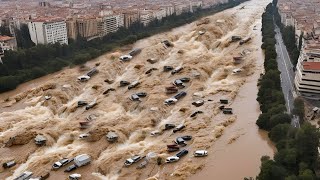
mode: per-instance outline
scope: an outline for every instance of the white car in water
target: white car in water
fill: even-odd
[[[176,156],[173,156],[166,158],[165,162],[168,163],[170,163],[178,161],[180,158]]]
[[[128,61],[132,59],[132,56],[130,55],[123,55],[122,57],[121,55],[119,59],[122,61]]]
[[[79,76],[77,79],[82,82],[87,81],[90,79],[90,76],[86,75],[81,75],[83,76]]]
[[[169,105],[174,104],[178,101],[176,98],[169,98],[168,100],[167,98],[164,102],[165,105]]]
[[[194,152],[194,156],[197,157],[203,157],[208,155],[208,152],[205,150],[198,150]]]

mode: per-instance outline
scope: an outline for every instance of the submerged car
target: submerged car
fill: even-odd
[[[197,157],[203,157],[208,155],[208,152],[205,150],[198,150],[194,152],[194,156]]]
[[[175,133],[182,130],[184,127],[185,129],[185,125],[181,124],[177,126],[173,129],[173,133]]]
[[[69,160],[68,158],[64,158],[54,163],[52,166],[53,169],[56,170],[62,167],[63,166],[64,166],[71,162],[73,160]]]
[[[169,98],[168,100],[167,98],[164,102],[165,105],[170,105],[175,104],[178,100],[174,98]]]
[[[134,156],[126,160],[124,164],[125,166],[129,166],[132,165],[132,164],[137,162],[141,160],[143,158],[141,156],[137,155]]]
[[[122,61],[128,61],[132,59],[132,56],[130,55],[123,55],[122,57],[121,55],[119,59]]]
[[[184,149],[183,150],[177,153],[176,156],[180,158],[188,154],[188,150]]]
[[[175,156],[171,156],[171,157],[166,158],[165,162],[168,163],[170,163],[175,162],[179,160],[179,157]]]

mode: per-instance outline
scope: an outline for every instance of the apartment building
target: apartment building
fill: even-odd
[[[295,85],[297,90],[300,95],[308,97],[320,97],[320,44],[312,39],[312,42],[308,41],[306,41],[306,43],[303,48],[300,54],[297,65],[295,79]]]
[[[122,13],[123,15],[123,19],[124,19],[123,23],[125,28],[126,28],[130,27],[133,23],[139,21],[139,12],[135,10],[131,11],[126,11]]]
[[[105,16],[101,18],[100,19],[97,25],[99,36],[102,37],[112,32],[115,32],[120,28],[118,27],[122,27],[124,23],[124,20],[123,15],[111,15],[109,16]]]
[[[52,43],[53,44],[57,42],[61,44],[68,44],[68,40],[66,23],[64,20],[57,18],[40,18],[32,20],[28,23],[28,25],[29,31],[31,39],[35,44],[48,44]]]
[[[145,26],[146,26],[154,19],[153,12],[154,11],[148,10],[143,10],[141,11],[140,12],[140,22]]]
[[[15,37],[4,36],[0,36],[0,57],[4,55],[5,51],[10,50],[15,50],[17,47],[17,45]]]

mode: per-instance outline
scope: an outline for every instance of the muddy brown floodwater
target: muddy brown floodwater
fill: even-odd
[[[35,177],[50,171],[49,180],[66,179],[71,173],[63,173],[64,167],[56,171],[51,170],[52,163],[64,157],[71,158],[84,153],[91,156],[92,162],[88,165],[77,169],[72,173],[80,173],[84,179],[94,180],[99,179],[111,180],[144,179],[154,180],[159,179],[216,179],[233,180],[257,175],[259,171],[260,159],[262,155],[272,156],[274,149],[265,132],[259,131],[255,122],[260,113],[257,101],[257,80],[263,69],[263,53],[261,49],[261,15],[269,0],[251,0],[237,7],[224,11],[170,31],[147,38],[86,63],[87,68],[73,67],[24,84],[16,90],[0,95],[0,164],[12,160],[16,161],[17,165],[9,169],[0,168],[0,179],[10,180],[25,171],[32,171]],[[166,151],[166,145],[171,144],[178,136],[191,135],[193,140],[187,142],[187,146],[179,148],[189,150],[189,154],[181,158],[178,162],[158,165],[157,162],[175,154]],[[170,86],[174,80],[183,77],[191,78],[178,92],[184,91],[188,94],[172,106],[164,105],[164,100],[173,96],[165,94],[165,87]],[[144,156],[152,152],[155,158],[150,158],[146,167],[142,169],[136,169],[139,163],[126,168],[122,166],[126,159],[136,154]],[[98,64],[99,73],[86,82],[77,82],[76,78]],[[137,47],[143,51],[128,62],[119,62],[118,57]],[[224,115],[219,108],[221,96],[230,100],[228,106],[233,108],[233,115]],[[77,101],[84,100],[90,102],[97,99],[97,105],[89,110],[77,107]],[[176,133],[164,129],[166,122],[177,125],[184,124],[185,128]],[[242,45],[230,41],[233,35],[253,38],[249,42]],[[138,80],[141,84],[135,88],[119,87],[120,80],[132,82]],[[34,139],[39,133],[47,138],[46,146],[35,146]],[[183,70],[176,74],[163,72],[164,65],[176,67],[182,66]],[[206,158],[194,158],[192,152],[200,149],[208,150],[209,154]],[[107,142],[105,135],[111,131],[118,133],[119,139],[114,143]],[[147,96],[138,101],[132,101],[128,98],[136,92],[146,92]],[[87,128],[81,130],[79,122],[84,121],[88,116],[94,117]],[[191,103],[202,99],[205,103],[197,108]],[[235,65],[233,56],[242,56],[243,60]],[[165,47],[160,41],[169,40],[173,46]],[[79,135],[85,133],[89,134],[88,138],[80,140]],[[151,136],[150,133],[156,130],[161,133],[157,136]],[[193,117],[189,116],[196,111],[204,112]],[[157,61],[152,64],[148,62],[151,57]],[[111,88],[115,89],[107,94],[102,93]],[[51,99],[45,100],[45,95],[51,95]],[[241,72],[234,73],[234,69],[241,69]],[[151,73],[145,74],[149,69],[154,69]],[[6,143],[13,137],[12,143]]]

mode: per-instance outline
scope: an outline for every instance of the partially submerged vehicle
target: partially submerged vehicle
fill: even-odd
[[[89,80],[90,78],[91,77],[87,75],[84,75],[77,77],[77,80],[81,81],[79,82],[84,82]]]
[[[77,180],[81,179],[81,174],[78,174],[77,173],[69,175],[69,180]]]
[[[242,72],[242,69],[238,68],[236,69],[235,69],[231,72],[234,74],[236,74]]]
[[[224,107],[224,109],[222,110],[224,114],[233,114],[232,109],[233,108],[228,107]]]
[[[116,90],[114,88],[110,88],[103,92],[103,95],[107,95],[109,92],[114,91]]]
[[[173,98],[177,99],[178,100],[186,96],[188,94],[184,91],[179,92],[181,93],[176,94]]]
[[[165,130],[168,130],[172,129],[176,127],[176,125],[172,124],[165,124]]]
[[[232,42],[240,41],[242,39],[241,36],[232,36],[231,39]]]
[[[36,145],[41,146],[45,145],[47,140],[45,136],[41,135],[37,135],[34,140]]]
[[[130,56],[134,56],[140,53],[142,50],[141,48],[138,48],[134,49],[128,53]]]
[[[183,124],[181,124],[177,126],[173,129],[173,133],[175,133],[182,130],[184,127],[185,129],[185,125]]]
[[[85,109],[88,110],[92,108],[97,105],[97,103],[95,99],[94,101],[90,103],[88,105],[87,104]]]
[[[165,45],[166,48],[173,46],[173,45],[169,40],[165,40],[161,42]]]
[[[168,72],[173,70],[174,68],[171,66],[164,66],[163,69],[164,72]]]
[[[171,156],[171,157],[166,158],[165,162],[168,163],[170,163],[175,162],[179,160],[179,157],[175,156]]]
[[[3,163],[3,166],[2,164],[3,168],[8,169],[6,168],[10,168],[16,165],[16,162],[14,161],[10,161]]]
[[[161,132],[158,130],[154,130],[156,131],[153,131],[149,134],[152,136],[156,136],[161,135]]]
[[[228,104],[229,100],[228,102],[228,99],[220,99],[220,103],[223,104]]]
[[[180,158],[188,154],[188,150],[184,149],[183,150],[177,153],[176,156]]]
[[[85,154],[81,154],[81,155],[76,156],[73,161],[74,161],[74,164],[78,167],[84,166],[90,163],[91,161],[91,159],[89,155]]]
[[[203,105],[204,104],[204,100],[199,100],[194,102],[191,104],[197,107],[199,107]]]
[[[135,81],[131,83],[128,87],[129,90],[138,86],[140,83],[139,81]]]
[[[120,87],[128,86],[130,83],[130,82],[122,80],[121,82],[120,80]]]
[[[153,71],[158,70],[157,68],[149,68],[151,69],[147,70],[145,74],[149,74]]]
[[[99,72],[96,68],[91,69],[88,73],[85,74],[90,77],[91,77]]]
[[[136,169],[140,169],[145,168],[148,163],[148,162],[149,161],[145,160],[143,161],[138,165]]]
[[[182,68],[184,67],[181,66],[177,67],[172,71],[171,72],[172,75],[176,74],[182,71],[184,69]]]
[[[147,59],[147,63],[148,62],[151,64],[156,64],[154,63],[158,62],[158,60],[154,58],[149,58],[151,59]]]
[[[175,86],[167,86],[169,87],[165,87],[166,93],[166,94],[170,94],[177,93],[178,92],[178,88]]]
[[[132,157],[127,159],[124,164],[125,166],[129,166],[132,165],[132,164],[137,162],[141,160],[143,158],[141,156],[137,155],[136,155]]]
[[[17,177],[13,179],[15,180],[26,180],[30,179],[33,174],[33,173],[29,171],[26,171],[24,172],[20,175]]]
[[[56,170],[66,165],[72,161],[74,160],[72,159],[69,160],[68,158],[64,158],[56,162],[52,165],[52,169],[55,170]]]
[[[203,113],[203,111],[196,111],[189,116],[191,117],[193,117],[191,118],[195,117],[199,114]]]
[[[89,137],[90,135],[87,133],[83,133],[85,134],[80,134],[79,137],[80,139],[84,139]]]
[[[183,82],[179,79],[175,79],[177,80],[174,80],[173,85],[178,86],[176,87],[184,88],[185,86]]]
[[[107,141],[112,143],[117,141],[119,137],[115,132],[109,131],[111,132],[108,132],[106,136],[107,140]]]
[[[164,103],[166,105],[170,105],[175,104],[178,100],[174,98],[169,98],[165,100]]]
[[[180,148],[178,144],[170,144],[172,145],[167,145],[167,151],[170,152],[175,152],[180,150]]]
[[[242,56],[237,56],[233,57],[233,59],[235,64],[240,64],[242,62],[243,58]]]
[[[174,142],[178,145],[180,145],[185,146],[186,144],[184,139],[180,137],[176,138],[176,140]]]
[[[197,150],[193,153],[195,157],[203,157],[208,155],[208,152],[205,150]]]
[[[77,107],[80,107],[88,105],[89,104],[85,101],[78,101],[77,105],[79,106]]]
[[[122,61],[130,61],[133,57],[130,55],[123,55],[122,57],[121,55],[119,59]]]
[[[250,41],[251,39],[251,37],[249,37],[245,39],[240,41],[239,44],[242,45]]]

